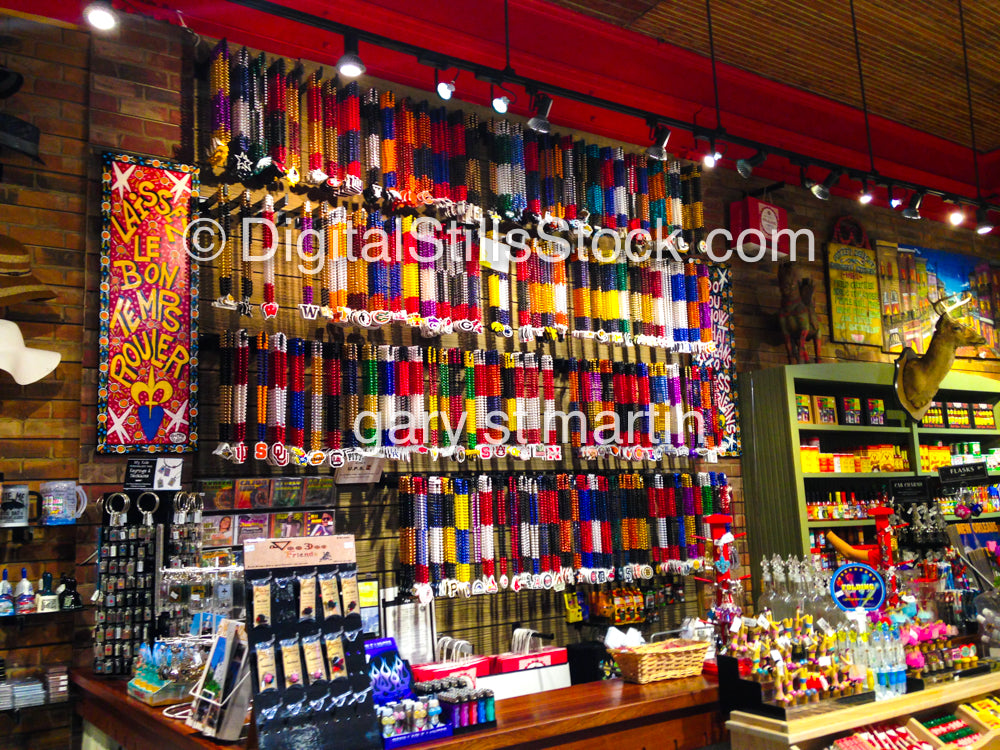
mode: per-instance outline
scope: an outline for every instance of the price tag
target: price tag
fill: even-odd
[[[772,660],[775,664],[783,663],[783,658],[781,653],[776,649],[772,649],[770,652],[770,656]]]
[[[818,657],[817,662],[818,666],[822,667],[826,667],[830,666],[832,662],[831,657],[827,655],[827,656]]]
[[[825,619],[826,618],[821,618],[816,623],[817,627],[821,629],[824,633],[829,634],[833,632],[833,629]]]
[[[763,613],[757,619],[757,625],[761,628],[765,629],[769,626],[769,622],[767,618]]]
[[[730,626],[729,631],[732,633],[738,633],[742,626],[743,622],[741,617],[735,617]]]

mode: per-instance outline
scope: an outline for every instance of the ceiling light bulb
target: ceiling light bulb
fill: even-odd
[[[444,100],[449,100],[451,99],[456,87],[454,81],[448,82],[442,81],[437,84],[437,92],[439,97]]]
[[[949,219],[950,223],[954,226],[958,226],[962,224],[965,218],[964,212],[957,208],[949,214]]]
[[[902,199],[896,197],[890,198],[890,206],[893,208],[898,208],[902,203]]]
[[[351,35],[345,37],[344,41],[345,49],[344,53],[338,61],[336,66],[339,73],[346,78],[355,78],[365,73],[366,68],[362,61],[358,52],[358,41],[356,36]]]
[[[977,224],[976,229],[977,233],[984,235],[992,231],[994,227],[988,216],[988,212],[986,206],[982,206],[977,209],[976,218]]]
[[[493,97],[492,104],[493,109],[499,114],[507,114],[508,108],[510,102],[510,98],[504,95]]]
[[[87,6],[84,11],[84,16],[86,20],[94,29],[102,31],[107,31],[116,27],[118,22],[117,15],[110,5],[104,2],[94,2]]]
[[[715,167],[718,161],[722,158],[722,154],[715,150],[713,150],[705,155],[703,161],[705,167],[710,169]]]

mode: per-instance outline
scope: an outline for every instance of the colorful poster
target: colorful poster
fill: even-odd
[[[856,344],[880,345],[882,341],[881,310],[882,304],[879,294],[876,254],[874,250],[835,243],[827,245],[827,267],[832,341]]]
[[[973,328],[987,340],[987,346],[980,349],[987,356],[996,357],[1000,342],[996,321],[1000,311],[1000,268],[993,267],[978,257],[912,246],[878,243],[879,282],[882,291],[883,349],[888,352],[898,352],[908,346],[920,355],[925,352],[933,335],[938,316],[931,305],[936,300],[955,295],[971,295],[972,302],[950,313],[960,322]],[[977,352],[969,347],[957,350],[957,356],[976,357]]]
[[[99,392],[98,453],[153,452],[189,452],[197,449],[197,331],[198,268],[187,253],[186,231],[192,218],[191,201],[198,196],[198,169],[187,165],[105,153],[103,176]]]
[[[729,264],[710,264],[711,293],[710,298],[713,331],[714,351],[696,354],[694,360],[698,366],[710,369],[713,377],[719,422],[715,427],[720,449],[719,455],[738,457],[741,451],[739,409],[736,388],[736,372],[734,358],[732,273]]]

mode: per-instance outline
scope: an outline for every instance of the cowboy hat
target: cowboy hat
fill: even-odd
[[[35,300],[46,300],[56,298],[56,293],[44,284],[32,273],[30,254],[23,244],[9,236],[0,235],[0,306],[12,305],[21,302]]]
[[[22,333],[16,323],[6,320],[0,320],[0,369],[10,373],[19,385],[25,385],[36,382],[44,378],[54,370],[61,360],[61,353],[25,347]]]

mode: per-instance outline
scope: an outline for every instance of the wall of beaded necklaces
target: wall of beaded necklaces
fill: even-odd
[[[658,604],[682,604],[692,591],[689,575],[705,552],[703,516],[732,509],[727,476],[701,461],[739,453],[714,391],[719,374],[705,363],[713,347],[711,267],[697,252],[704,234],[700,165],[656,161],[588,136],[541,134],[479,107],[436,107],[397,86],[338,81],[302,64],[219,43],[212,52],[199,101],[198,153],[203,155],[201,216],[215,219],[225,234],[202,264],[202,342],[219,333],[217,363],[210,343],[202,343],[202,434],[206,447],[196,458],[196,476],[314,474],[372,455],[386,460],[377,486],[340,488],[337,530],[358,535],[358,568],[421,598],[499,593],[438,609],[439,629],[464,632],[484,654],[504,649],[514,621],[541,622],[558,630],[566,615],[561,594],[567,584],[633,577],[660,582]],[[676,231],[678,258],[631,260],[602,254],[611,237],[660,225],[663,238]],[[487,239],[522,238],[511,263],[500,261]],[[656,613],[654,630],[679,622],[686,608],[664,606]],[[564,218],[567,232],[539,235],[539,218]],[[614,444],[602,445],[615,418],[625,434]],[[503,593],[539,588],[528,600]],[[563,259],[556,252],[569,239],[576,248]]]

